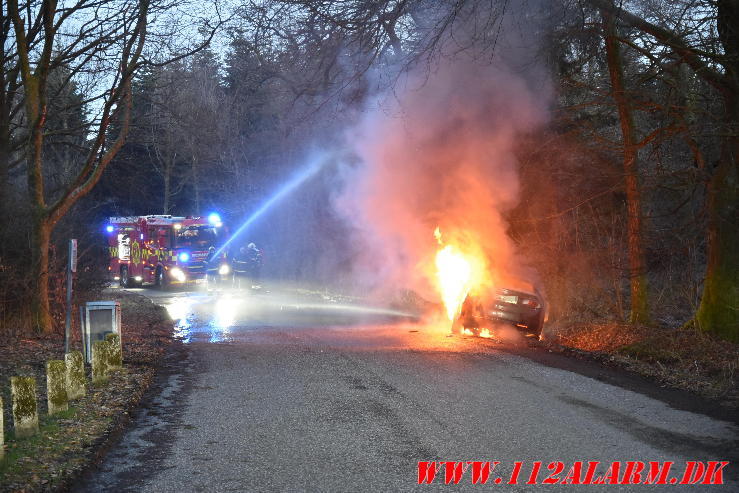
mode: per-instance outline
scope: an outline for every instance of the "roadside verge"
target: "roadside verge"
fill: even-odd
[[[0,343],[0,384],[4,404],[6,441],[4,458],[0,460],[0,491],[43,491],[67,489],[115,440],[128,421],[131,414],[153,381],[164,352],[176,343],[172,337],[172,322],[164,309],[143,296],[123,291],[113,291],[106,297],[121,301],[124,369],[112,374],[106,386],[92,387],[88,374],[87,396],[70,403],[70,410],[50,418],[47,414],[45,372],[45,361],[53,359],[63,359],[63,339],[60,335],[47,338],[10,340]],[[32,438],[16,439],[12,434],[11,402],[9,390],[10,376],[35,376],[37,384],[37,399],[41,432]],[[80,337],[76,334],[71,345],[72,349],[80,349]]]
[[[550,350],[572,357],[597,361],[605,366],[631,372],[656,382],[661,386],[688,391],[728,410],[739,410],[739,345],[710,336],[692,327],[673,328],[669,327],[641,326],[612,323],[592,323],[548,332],[540,344]]]

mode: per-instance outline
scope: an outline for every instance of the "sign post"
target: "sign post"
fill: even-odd
[[[66,302],[65,338],[65,346],[64,348],[65,354],[69,352],[69,343],[71,328],[72,306],[73,275],[77,270],[77,239],[70,239],[69,244],[69,259],[67,267],[67,279]]]

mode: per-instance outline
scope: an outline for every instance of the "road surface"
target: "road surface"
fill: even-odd
[[[588,362],[573,360],[532,347],[514,331],[501,341],[454,336],[431,323],[414,323],[398,313],[365,307],[349,301],[295,290],[264,290],[247,293],[167,292],[135,289],[165,306],[176,321],[175,333],[185,343],[168,357],[159,385],[99,469],[87,477],[78,491],[402,491],[418,489],[449,490],[495,488],[512,492],[553,487],[526,485],[535,461],[543,461],[538,483],[548,476],[547,463],[561,461],[566,466],[559,478],[564,478],[574,461],[675,461],[672,476],[682,477],[685,461],[738,460],[737,417],[701,414],[706,404],[679,392],[670,391]],[[467,461],[501,461],[485,486],[471,485],[470,468],[457,485],[443,485],[444,468],[430,485],[417,485],[419,461]],[[685,491],[739,491],[736,467],[724,469],[725,486],[691,485]],[[556,486],[571,491],[644,491],[644,485],[574,486]],[[522,462],[519,485],[494,485],[495,477],[507,483],[517,460]],[[661,491],[673,491],[678,486],[663,486]]]

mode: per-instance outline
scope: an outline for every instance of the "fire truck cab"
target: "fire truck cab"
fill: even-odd
[[[192,281],[206,278],[210,266],[216,265],[220,275],[228,274],[229,267],[226,261],[226,253],[219,253],[219,259],[212,258],[225,238],[224,228],[220,218],[216,213],[206,217],[194,216],[180,217],[162,215],[111,217],[106,226],[110,259],[108,268],[111,280],[116,281],[123,287],[130,287],[147,283],[163,287],[169,284],[182,284]]]

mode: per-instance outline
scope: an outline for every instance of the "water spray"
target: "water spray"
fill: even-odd
[[[266,213],[269,209],[296,189],[313,176],[326,164],[327,160],[321,159],[310,163],[307,167],[303,168],[290,179],[246,219],[244,223],[218,248],[213,258],[220,256],[226,247],[238,237],[251,225],[260,217]]]

